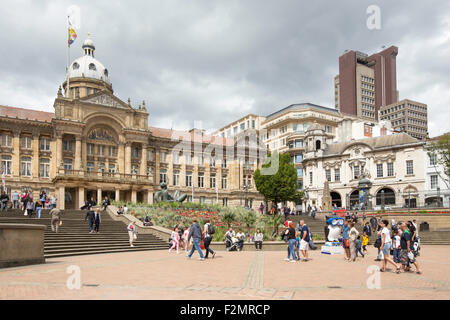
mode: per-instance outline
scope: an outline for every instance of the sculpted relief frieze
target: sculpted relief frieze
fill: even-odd
[[[125,109],[126,108],[122,104],[112,97],[108,95],[101,95],[96,97],[95,97],[85,100],[85,102],[101,105],[106,106]]]

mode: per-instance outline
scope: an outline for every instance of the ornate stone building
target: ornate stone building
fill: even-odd
[[[54,102],[54,113],[0,106],[0,126],[1,136],[0,153],[2,169],[5,173],[5,182],[8,192],[32,190],[35,199],[42,189],[58,197],[58,208],[78,208],[90,197],[98,200],[106,196],[118,200],[152,203],[154,193],[160,190],[160,182],[167,182],[170,190],[179,190],[187,194],[190,201],[213,203],[217,202],[227,205],[246,205],[256,207],[262,199],[252,183],[253,172],[260,163],[258,159],[260,149],[256,147],[252,149],[248,146],[240,148],[234,139],[208,136],[199,130],[177,131],[147,126],[149,114],[145,102],[136,107],[117,98],[114,94],[108,71],[94,56],[95,46],[90,38],[83,43],[84,55],[72,62],[67,71],[66,78]]]

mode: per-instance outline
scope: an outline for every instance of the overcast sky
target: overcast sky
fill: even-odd
[[[358,50],[370,54],[381,50],[382,46],[396,45],[400,48],[397,60],[397,84],[401,99],[407,98],[428,104],[430,134],[434,136],[450,130],[450,0],[409,1],[321,0],[312,1],[290,0],[230,0],[60,1],[1,1],[0,24],[0,104],[53,112],[53,103],[59,86],[64,80],[66,64],[66,9],[74,3],[81,8],[81,28],[77,31],[78,37],[71,49],[72,60],[82,55],[81,46],[89,31],[96,46],[96,57],[108,68],[116,96],[125,101],[130,97],[134,107],[145,100],[149,110],[149,125],[178,129],[187,129],[194,126],[194,121],[202,121],[204,129],[218,128],[249,113],[266,115],[294,103],[309,102],[334,108],[334,77],[338,72],[338,57],[348,49]],[[368,16],[366,12],[369,5],[378,5],[381,10],[381,30],[368,30],[366,23]]]

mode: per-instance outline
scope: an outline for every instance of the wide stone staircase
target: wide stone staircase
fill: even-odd
[[[57,233],[51,232],[49,210],[43,210],[41,214],[41,219],[31,218],[24,216],[22,211],[18,210],[9,210],[5,212],[0,211],[0,223],[42,224],[47,226],[45,233],[44,254],[46,258],[107,253],[152,250],[157,250],[168,249],[168,245],[165,239],[161,239],[152,234],[138,234],[138,239],[134,241],[134,247],[130,247],[129,242],[129,238],[125,223],[119,221],[115,221],[105,212],[101,213],[102,220],[99,233],[89,233],[89,229],[88,222],[84,220],[87,211],[75,210],[67,210],[62,213],[62,225]]]

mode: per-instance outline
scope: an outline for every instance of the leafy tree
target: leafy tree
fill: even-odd
[[[436,160],[435,170],[436,172],[444,182],[449,189],[450,187],[450,133],[446,133],[437,140],[428,144],[427,148],[429,157],[435,157],[437,161]],[[443,173],[438,170],[437,163],[443,167]]]
[[[230,228],[232,222],[236,221],[236,214],[232,211],[225,211],[222,215],[222,220],[226,223],[227,223],[228,228]]]
[[[247,226],[247,233],[250,234],[250,228],[256,223],[257,217],[256,213],[254,211],[248,210],[243,211],[245,212],[241,212],[239,216],[239,220]]]
[[[274,153],[274,159],[278,154],[279,163],[278,170],[272,174],[263,174],[261,170],[257,169],[254,174],[255,185],[258,191],[264,196],[266,200],[274,202],[276,206],[279,202],[290,201],[298,202],[303,196],[302,192],[298,191],[297,172],[294,165],[290,163],[290,154],[280,154]],[[270,168],[271,163],[266,163],[261,167],[266,169]],[[271,158],[269,153],[268,159]]]
[[[278,235],[279,226],[283,225],[284,219],[283,215],[275,214],[273,215],[269,215],[265,218],[267,225],[271,226],[273,230],[272,239],[274,238],[274,235]]]

